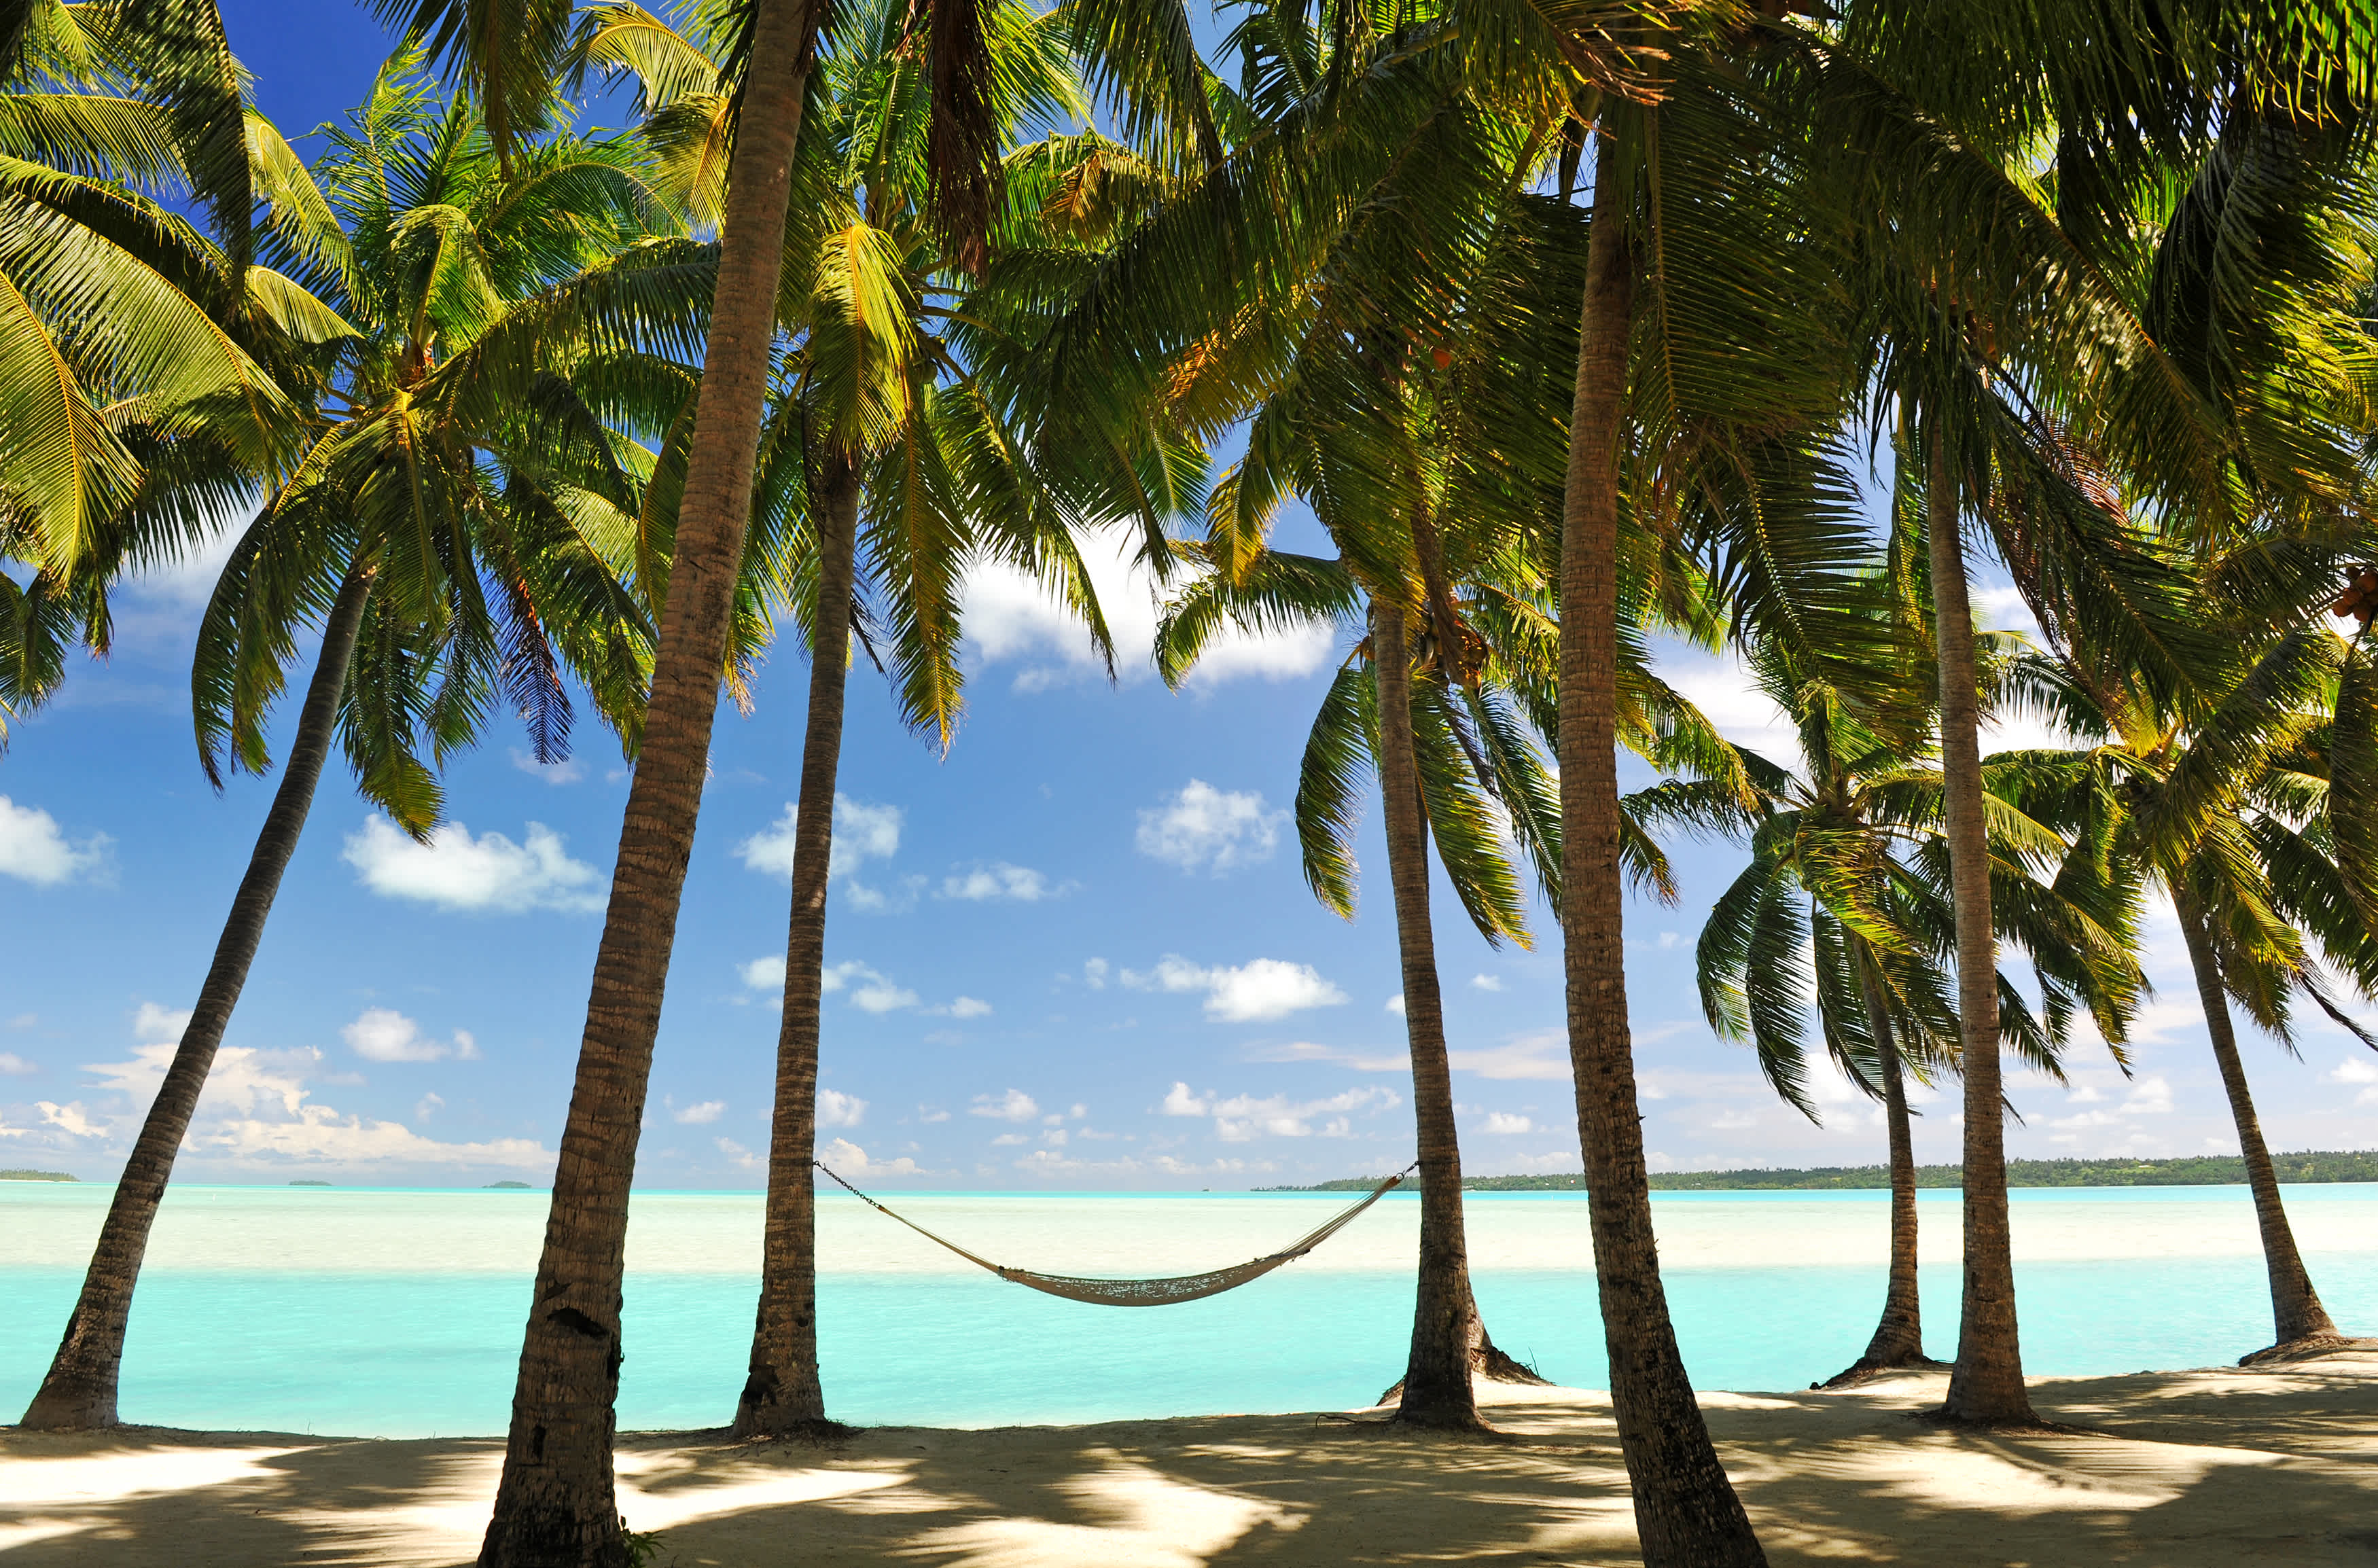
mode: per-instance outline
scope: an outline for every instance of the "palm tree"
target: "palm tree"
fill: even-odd
[[[2222,224],[2200,221],[2230,184],[2235,161],[2203,155],[2222,126],[2262,119],[2334,67],[2316,41],[2286,38],[2240,12],[2137,49],[2115,48],[2088,6],[1986,10],[1942,34],[1942,17],[1879,5],[1854,18],[1829,63],[1828,186],[1859,211],[1853,288],[1876,304],[1866,380],[1874,425],[1894,431],[1899,484],[1925,517],[1942,696],[1941,732],[1957,897],[1965,1090],[1965,1310],[1944,1413],[1957,1421],[2023,1424],[2033,1419],[2022,1373],[2006,1200],[1999,1067],[1993,1055],[1991,918],[1964,537],[1969,524],[1996,549],[2060,654],[2097,681],[2138,677],[2167,697],[2214,685],[2235,652],[2213,645],[2192,608],[2179,551],[2149,541],[2129,512],[2167,510],[2213,537],[2239,520],[2238,497],[2260,484],[2340,494],[2300,438],[2275,463],[2268,427],[2218,384],[2238,373],[2303,391],[2328,365],[2273,352],[2288,335],[2206,332],[2219,376],[2169,347],[2211,320],[2231,329],[2296,291],[2284,269],[2256,277],[2205,263]],[[2053,183],[2032,179],[2021,146],[2055,146]],[[2256,190],[2237,212],[2267,210]]]
[[[806,530],[772,523],[772,533],[801,546],[775,573],[811,643],[811,679],[798,802],[761,1288],[749,1368],[733,1424],[741,1436],[812,1432],[828,1426],[816,1345],[814,1193],[815,1111],[832,827],[851,632],[859,628],[892,676],[902,718],[942,753],[953,741],[963,704],[958,657],[963,577],[974,563],[1001,560],[1049,583],[1112,654],[1087,572],[1068,530],[1101,522],[1097,497],[1070,483],[1078,467],[1039,458],[1018,412],[1029,390],[1003,381],[979,336],[968,341],[963,323],[1003,320],[1004,270],[1054,246],[1033,197],[1051,147],[1017,153],[1027,165],[990,235],[979,280],[964,271],[965,248],[931,202],[931,101],[913,41],[918,18],[907,6],[860,0],[845,13],[851,50],[832,59],[802,154],[821,197],[821,242],[802,249],[809,287],[785,325],[795,334],[763,450],[763,494],[807,508]],[[1014,3],[981,8],[993,92],[985,109],[1001,140],[1081,113],[1057,20]]]
[[[702,394],[691,438],[638,764],[626,810],[532,1309],[526,1328],[504,1468],[481,1559],[487,1565],[624,1563],[611,1461],[619,1347],[619,1310],[629,1189],[681,892],[703,790],[721,669],[728,660],[752,481],[775,349],[777,297],[793,160],[816,42],[831,18],[826,0],[745,0],[740,103],[725,186],[715,293],[703,351]],[[410,15],[409,30],[487,101],[507,103],[495,147],[509,158],[512,137],[547,113],[568,40],[568,0],[375,0],[383,16]]]
[[[1548,899],[1559,897],[1558,835],[1553,784],[1528,733],[1549,736],[1555,721],[1555,622],[1542,551],[1557,480],[1556,426],[1515,415],[1558,352],[1558,287],[1544,289],[1548,254],[1579,252],[1574,215],[1542,198],[1518,197],[1492,219],[1465,266],[1416,265],[1399,237],[1349,238],[1335,278],[1284,311],[1298,334],[1293,352],[1265,370],[1269,392],[1249,425],[1246,459],[1213,492],[1207,541],[1183,551],[1204,570],[1171,608],[1159,632],[1159,667],[1176,685],[1224,618],[1257,629],[1294,619],[1338,623],[1359,640],[1325,698],[1305,750],[1296,816],[1308,882],[1326,907],[1353,915],[1355,793],[1365,763],[1377,774],[1386,808],[1421,1155],[1423,1210],[1415,1327],[1398,1418],[1422,1425],[1475,1426],[1471,1371],[1507,1378],[1520,1370],[1494,1349],[1471,1299],[1462,1239],[1459,1155],[1428,907],[1428,839],[1482,936],[1527,943],[1524,887],[1501,843],[1504,823],[1526,854]],[[1698,713],[1648,674],[1642,648],[1627,647],[1627,745],[1671,760],[1725,752]],[[1690,608],[1691,576],[1648,541],[1635,541],[1628,605],[1647,616]],[[1277,553],[1266,542],[1274,509],[1285,493],[1303,496],[1339,548],[1334,560]],[[1378,308],[1399,276],[1460,278],[1414,320]],[[1627,844],[1634,879],[1673,897],[1657,847],[1637,832]],[[1268,320],[1250,333],[1260,354],[1278,328]],[[1245,349],[1223,342],[1215,351],[1224,364]]]
[[[2035,676],[2037,697],[2079,736],[2102,737],[2084,757],[2105,779],[2120,809],[2117,849],[2164,889],[2177,914],[2209,1037],[2233,1117],[2266,1260],[2276,1344],[2247,1360],[2344,1344],[2314,1287],[2291,1231],[2240,1056],[2231,1005],[2293,1052],[2293,999],[2306,999],[2373,1049],[2378,1039],[2346,1013],[2323,976],[2323,967],[2348,980],[2364,998],[2378,996],[2378,944],[2359,912],[2343,866],[2337,810],[2364,808],[2334,783],[2336,688],[2355,652],[2335,633],[2309,625],[2273,640],[2209,710],[2184,716],[2135,683],[2094,694],[2066,668],[2045,666]]]
[[[1913,701],[1878,724],[1771,639],[1756,644],[1751,667],[1758,686],[1793,719],[1800,751],[1796,773],[1746,751],[1743,764],[1759,785],[1754,811],[1693,783],[1667,783],[1627,797],[1641,819],[1700,833],[1747,832],[1753,859],[1712,906],[1696,953],[1704,1012],[1721,1037],[1751,1042],[1771,1085],[1813,1122],[1820,1118],[1807,1088],[1806,1008],[1812,993],[1826,1052],[1846,1078],[1884,1107],[1892,1199],[1890,1261],[1884,1309],[1868,1347],[1834,1386],[1895,1368],[1940,1365],[1924,1355],[1917,1281],[1916,1174],[1904,1078],[1956,1066],[1961,1047],[1955,1004],[1940,981],[1955,948],[1953,902],[1942,864],[1940,773],[1930,759],[1929,702]],[[2059,1080],[2071,1020],[2084,1011],[2117,1054],[2144,980],[2131,956],[2134,897],[2096,874],[2103,845],[2067,846],[2051,828],[1994,793],[1991,872],[2000,934],[2029,955],[2048,1004],[2037,1018],[2004,973],[1996,982],[2003,1042]],[[2020,655],[2020,640],[2002,634],[1980,640],[1986,672],[2002,677]],[[2017,756],[1985,780],[2029,785],[2045,799],[2038,760]],[[2043,885],[2034,869],[2055,871]]]
[[[829,60],[794,176],[801,197],[787,248],[807,276],[787,287],[784,328],[792,334],[763,431],[746,572],[755,612],[781,605],[810,641],[812,669],[799,789],[762,1285],[750,1369],[734,1425],[747,1436],[828,1428],[815,1341],[814,1119],[832,820],[851,632],[858,629],[879,662],[888,653],[903,718],[943,751],[961,716],[960,583],[971,563],[995,558],[1042,579],[1089,625],[1095,643],[1112,657],[1089,578],[1068,530],[1099,523],[1117,493],[1144,494],[1129,461],[1056,461],[1018,421],[1037,402],[1027,383],[1007,373],[1005,343],[1031,330],[1033,309],[1004,279],[1066,262],[1118,221],[1154,171],[1099,136],[1051,136],[1009,156],[982,278],[968,279],[929,198],[931,128],[909,12],[867,4],[845,13],[852,50]],[[585,66],[633,75],[643,101],[645,134],[663,149],[663,183],[700,213],[710,206],[729,99],[718,61],[724,42],[699,11],[677,27],[631,4],[597,7],[577,47]],[[982,15],[995,90],[988,109],[1003,139],[1083,113],[1057,21],[1009,5]],[[674,471],[682,449],[672,445],[661,463]]]
[[[734,641],[753,481],[775,356],[777,304],[801,114],[820,40],[835,36],[835,8],[825,0],[720,0],[717,11],[739,43],[725,79],[735,90],[720,225],[719,281],[705,345],[703,396],[688,443],[670,594],[662,622],[641,759],[627,810],[533,1311],[525,1337],[503,1477],[481,1561],[494,1565],[624,1562],[610,1460],[627,1196],[677,915],[703,783],[717,676]],[[944,240],[967,271],[981,266],[997,203],[999,148],[988,107],[995,94],[979,6],[963,0],[930,7],[922,40],[931,70],[927,185]],[[569,46],[566,0],[374,0],[384,16],[403,16],[451,70],[526,105],[514,123],[546,113]],[[1178,78],[1128,54],[1147,33],[1123,23],[1076,31],[1114,87],[1163,114],[1166,91],[1180,100]]]
[[[183,505],[199,485],[235,492],[283,460],[294,413],[270,363],[291,329],[306,337],[302,293],[251,261],[248,224],[253,199],[237,78],[212,4],[134,0],[101,6],[29,0],[0,23],[0,423],[11,435],[0,452],[0,554],[36,568],[28,583],[0,578],[0,744],[8,716],[39,706],[64,675],[66,645],[77,637],[102,655],[108,646],[107,585],[126,551],[128,519]],[[187,191],[212,218],[216,239],[206,238],[159,199]],[[204,527],[201,507],[185,507],[187,528]]]
[[[650,418],[686,389],[644,346],[667,335],[709,281],[707,253],[680,240],[638,243],[651,215],[632,141],[554,138],[525,150],[504,174],[466,104],[435,105],[400,54],[314,171],[259,136],[273,225],[264,246],[311,285],[323,338],[306,384],[301,454],[269,491],[224,567],[201,623],[192,682],[201,762],[219,786],[225,770],[270,767],[265,722],[304,628],[318,616],[324,630],[282,778],[187,1026],[118,1185],[78,1301],[26,1426],[113,1425],[125,1329],[149,1230],[335,739],[366,796],[418,836],[437,822],[442,802],[430,765],[469,741],[498,700],[519,710],[541,760],[566,756],[572,713],[563,674],[576,675],[632,753],[648,629],[619,572],[631,561],[642,486],[637,449],[607,420]],[[173,517],[137,513],[131,557],[162,551]]]

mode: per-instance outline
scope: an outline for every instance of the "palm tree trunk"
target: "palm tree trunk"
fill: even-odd
[[[1860,937],[1850,935],[1863,1000],[1880,1057],[1888,1128],[1891,1199],[1890,1258],[1885,1304],[1877,1329],[1858,1361],[1841,1377],[1898,1367],[1933,1365],[1923,1353],[1918,1285],[1916,1168],[1903,1071],[1885,998],[1874,970],[1872,956]]]
[[[1627,1014],[1623,950],[1622,822],[1616,776],[1618,475],[1636,259],[1627,231],[1632,194],[1613,170],[1613,144],[1605,138],[1599,160],[1564,507],[1558,743],[1564,853],[1562,894],[1567,1026],[1613,1404],[1647,1568],[1749,1568],[1766,1562],[1742,1506],[1715,1454],[1679,1354],[1658,1266]]]
[[[817,499],[820,557],[809,701],[796,820],[785,989],[778,1047],[761,1290],[747,1379],[732,1426],[738,1437],[814,1433],[827,1424],[817,1353],[814,1162],[822,983],[835,799],[845,709],[859,483],[849,461],[832,457]]]
[[[2278,1347],[2305,1339],[2337,1336],[2337,1329],[2319,1299],[2293,1236],[2243,1069],[2204,906],[2183,883],[2172,891],[2216,1061],[2228,1094],[2264,1251]]]
[[[2006,1182],[1995,952],[1980,758],[1976,655],[1955,487],[1940,429],[1930,430],[1928,532],[1940,683],[1944,804],[1955,921],[1964,1104],[1963,1188],[1964,1277],[1959,1347],[1943,1412],[1952,1420],[1989,1424],[2035,1423],[2021,1364]]]
[[[1476,1315],[1467,1268],[1459,1150],[1429,904],[1428,851],[1411,716],[1410,668],[1403,605],[1385,596],[1372,599],[1373,660],[1378,688],[1384,820],[1397,926],[1421,1167],[1422,1215],[1414,1322],[1397,1419],[1426,1427],[1463,1429],[1480,1428],[1470,1371]]]
[[[367,568],[352,570],[332,604],[284,771],[237,892],[190,1019],[116,1186],[84,1284],[55,1355],[20,1425],[32,1430],[116,1426],[120,1368],[132,1301],[149,1238],[175,1160],[258,946],[282,876],[296,848],[332,743],[340,700],[373,582]]]
[[[628,1560],[616,1502],[613,1464],[621,1289],[630,1187],[681,892],[705,778],[770,367],[790,171],[814,30],[811,0],[757,0],[745,94],[732,158],[715,306],[649,703],[622,832],[524,1342],[499,1490],[479,1561],[484,1568],[623,1568]]]

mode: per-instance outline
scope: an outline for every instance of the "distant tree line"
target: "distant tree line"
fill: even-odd
[[[2009,1186],[2058,1188],[2243,1184],[2247,1179],[2243,1160],[2234,1155],[2152,1159],[2096,1159],[2008,1160],[2006,1167]],[[1651,1173],[1649,1182],[1654,1191],[1877,1190],[1890,1187],[1889,1167],[1878,1165],[1843,1167],[1758,1168],[1716,1171]],[[2282,1183],[2378,1182],[2378,1151],[2312,1151],[2271,1156]],[[1464,1190],[1478,1191],[1583,1191],[1584,1175],[1572,1173],[1464,1178]],[[1920,1188],[1954,1189],[1962,1186],[1962,1165],[1917,1166],[1916,1184]],[[1350,1178],[1306,1187],[1263,1188],[1260,1191],[1333,1191],[1367,1190],[1384,1178]]]

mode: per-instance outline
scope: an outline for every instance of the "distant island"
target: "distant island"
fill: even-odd
[[[2096,1187],[2242,1184],[2246,1179],[2240,1157],[2212,1155],[2157,1159],[2102,1159],[2008,1160],[2007,1179],[2010,1187]],[[1757,1168],[1719,1171],[1651,1173],[1648,1181],[1654,1191],[1868,1190],[1889,1187],[1889,1170],[1880,1165],[1846,1167]],[[2273,1162],[2281,1183],[2378,1182],[2378,1151],[2321,1151],[2274,1155]],[[1464,1190],[1479,1191],[1562,1191],[1585,1190],[1581,1173],[1464,1178]],[[1916,1181],[1920,1188],[1954,1189],[1962,1186],[1961,1165],[1919,1166]],[[1347,1191],[1369,1190],[1385,1177],[1341,1179],[1315,1185],[1260,1188],[1258,1191]]]
[[[534,1191],[537,1190],[532,1184],[518,1180],[507,1179],[486,1184],[483,1190],[497,1191]]]
[[[0,1180],[66,1182],[76,1182],[78,1179],[70,1173],[28,1168],[0,1169]]]
[[[326,1180],[311,1179],[299,1179],[291,1180],[288,1185],[294,1187],[330,1187],[335,1184]]]

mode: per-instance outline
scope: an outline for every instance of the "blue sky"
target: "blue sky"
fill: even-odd
[[[823,1148],[845,1174],[898,1185],[1232,1188],[1399,1168],[1412,1144],[1390,913],[1381,880],[1350,924],[1321,911],[1303,888],[1286,815],[1305,727],[1342,650],[1327,635],[1233,645],[1184,693],[1166,692],[1144,659],[1153,609],[1117,562],[1103,588],[1129,664],[1110,685],[1083,639],[1023,581],[993,574],[970,591],[970,715],[946,760],[905,733],[868,665],[853,672],[828,954]],[[412,846],[364,805],[335,764],[322,789],[178,1172],[187,1179],[462,1184],[547,1177],[565,1107],[625,781],[616,745],[590,721],[567,768],[538,769],[502,724],[447,775],[451,820],[431,851]],[[213,558],[125,589],[113,661],[78,665],[54,705],[14,728],[0,774],[0,1162],[113,1176],[200,978],[274,781],[244,778],[210,792],[193,755],[185,661]],[[786,648],[762,670],[751,718],[723,712],[659,1043],[638,1179],[656,1187],[749,1187],[761,1182],[787,894],[781,838],[795,787],[806,659]],[[1741,852],[1679,844],[1683,904],[1630,909],[1629,993],[1655,1166],[1871,1163],[1881,1130],[1844,1083],[1824,1083],[1825,1127],[1790,1112],[1699,1019],[1689,957],[1702,915]],[[1576,1168],[1555,945],[1491,952],[1440,884],[1437,931],[1467,1166],[1477,1173]],[[2096,1050],[2076,1049],[2072,1091],[2016,1078],[2012,1148],[2031,1155],[2235,1151],[2174,928],[2164,917],[2148,931],[2152,1001],[2126,1082]],[[366,84],[386,41],[362,7],[227,1],[224,10],[264,109],[294,133],[339,113]],[[2248,1057],[2275,1147],[2355,1147],[2378,1096],[2378,1060],[2333,1030],[2307,1032],[2302,1064],[2255,1040]],[[1771,736],[1771,717],[1724,663],[1685,654],[1667,672],[1740,739]],[[1917,1126],[1924,1158],[1954,1158],[1955,1107],[1939,1102]],[[1363,864],[1383,862],[1373,814]]]

